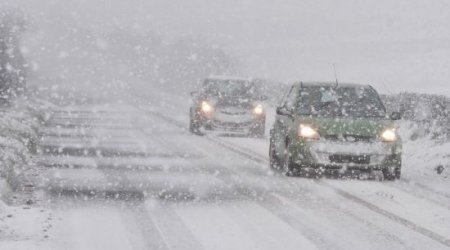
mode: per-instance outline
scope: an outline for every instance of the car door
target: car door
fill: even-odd
[[[282,155],[285,149],[285,144],[287,136],[293,124],[293,118],[297,96],[297,88],[294,86],[289,89],[289,90],[277,109],[275,121],[273,134],[274,138],[274,147],[277,155]]]

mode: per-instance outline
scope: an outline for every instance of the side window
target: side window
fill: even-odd
[[[291,110],[295,109],[297,97],[297,88],[293,87],[291,89],[285,98],[283,105],[285,107],[290,110]]]

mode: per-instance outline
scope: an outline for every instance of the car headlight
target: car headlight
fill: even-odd
[[[393,142],[397,140],[397,134],[395,129],[387,129],[382,132],[381,137],[382,141],[387,142]]]
[[[201,110],[205,113],[209,113],[213,111],[213,109],[212,105],[205,101],[204,100],[201,104]]]
[[[253,110],[253,113],[257,115],[259,115],[263,114],[264,110],[262,104],[259,104],[255,106]]]
[[[318,140],[320,137],[319,133],[313,128],[310,125],[300,124],[298,132],[298,136],[302,138],[313,140]]]

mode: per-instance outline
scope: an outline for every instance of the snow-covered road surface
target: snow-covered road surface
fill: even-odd
[[[43,131],[39,164],[42,169],[41,186],[43,193],[39,205],[51,212],[52,221],[45,240],[27,239],[27,249],[257,249],[450,249],[450,198],[402,181],[393,183],[374,180],[312,179],[282,176],[269,170],[267,155],[268,142],[264,139],[230,138],[212,136],[198,137],[188,133],[183,122],[164,113],[147,111],[124,103],[123,105],[100,105],[64,107],[56,111]],[[20,249],[19,242],[2,246],[0,240],[0,249]]]

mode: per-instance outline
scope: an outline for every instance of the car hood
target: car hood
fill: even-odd
[[[366,119],[344,118],[330,118],[306,117],[302,117],[297,119],[297,125],[302,124],[308,124],[317,129],[321,136],[332,136],[336,137],[348,135],[354,136],[375,138],[379,136],[385,129],[391,128],[395,128],[395,124],[391,120],[383,119]]]

